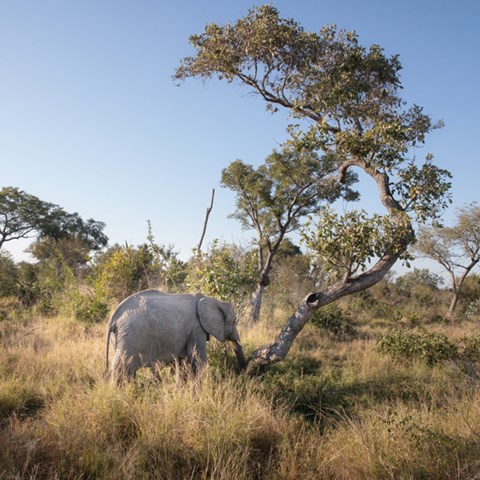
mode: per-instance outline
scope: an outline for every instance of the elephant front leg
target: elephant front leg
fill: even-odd
[[[202,370],[205,365],[207,361],[206,348],[206,341],[204,342],[193,342],[188,346],[187,357],[188,363],[190,364],[192,371],[194,377]]]

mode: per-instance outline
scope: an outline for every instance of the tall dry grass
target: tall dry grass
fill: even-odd
[[[365,326],[365,333],[347,341],[337,341],[309,325],[298,339],[287,360],[256,377],[238,376],[221,360],[222,350],[212,347],[210,366],[201,377],[178,384],[168,369],[162,370],[156,379],[146,372],[134,382],[120,387],[114,386],[104,378],[104,326],[81,326],[65,316],[51,319],[34,319],[22,323],[0,323],[0,478],[8,480],[35,479],[294,479],[469,479],[480,473],[480,392],[478,382],[464,373],[455,362],[447,362],[432,367],[417,361],[397,362],[376,351],[373,328]],[[271,325],[266,322],[240,332],[248,351],[271,340],[280,326],[278,320]],[[475,325],[465,323],[443,328],[453,340],[475,331]]]

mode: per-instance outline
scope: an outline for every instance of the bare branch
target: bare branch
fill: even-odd
[[[196,250],[200,251],[204,238],[206,231],[209,218],[209,216],[213,208],[214,199],[215,193],[215,189],[212,189],[212,192],[210,206],[207,208],[206,213],[203,229],[201,237]]]

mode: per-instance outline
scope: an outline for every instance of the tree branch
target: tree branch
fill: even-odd
[[[209,216],[213,208],[214,199],[215,193],[215,189],[212,189],[212,192],[210,206],[207,208],[206,213],[203,229],[201,237],[196,250],[200,251],[204,238],[206,231],[209,218]]]

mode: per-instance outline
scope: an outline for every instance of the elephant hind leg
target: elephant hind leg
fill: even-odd
[[[135,378],[136,372],[140,366],[140,360],[135,357],[127,357],[123,354],[117,351],[112,362],[112,379],[115,383],[120,384]]]

